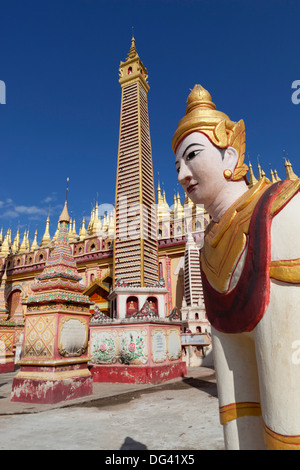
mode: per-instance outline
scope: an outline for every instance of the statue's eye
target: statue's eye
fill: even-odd
[[[195,151],[191,151],[186,157],[186,159],[187,161],[192,159],[202,151],[200,150],[193,150]]]

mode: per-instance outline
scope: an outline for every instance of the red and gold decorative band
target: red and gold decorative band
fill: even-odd
[[[250,416],[261,416],[261,408],[260,403],[254,402],[238,402],[236,403],[231,403],[227,405],[220,407],[219,411],[220,415],[220,423],[223,425],[230,421],[241,417]]]
[[[277,433],[273,431],[264,424],[264,433],[266,445],[268,450],[300,450],[300,435],[284,435]]]
[[[270,276],[271,278],[279,281],[284,282],[295,284],[300,284],[300,258],[297,259],[287,260],[271,261],[270,266]]]

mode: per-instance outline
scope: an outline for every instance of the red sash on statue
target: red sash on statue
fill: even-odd
[[[242,273],[235,287],[229,292],[221,293],[213,288],[202,269],[201,268],[205,306],[208,319],[211,324],[215,329],[225,333],[240,333],[252,330],[262,318],[268,306],[270,297],[270,278],[269,269],[271,257],[271,226],[272,218],[276,212],[270,210],[276,198],[282,191],[282,187],[291,183],[290,181],[286,180],[271,185],[261,196],[254,208],[249,227],[246,258]],[[276,211],[281,210],[288,201],[284,200]]]

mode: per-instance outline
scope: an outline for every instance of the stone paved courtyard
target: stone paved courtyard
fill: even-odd
[[[10,403],[10,391],[14,373],[0,374],[0,450],[7,450],[166,450],[224,450],[222,427],[219,422],[217,394],[214,371],[207,368],[190,368],[186,378],[176,379],[161,385],[94,384],[94,396],[54,405],[38,405],[15,403]]]

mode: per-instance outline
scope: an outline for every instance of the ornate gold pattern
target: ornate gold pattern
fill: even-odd
[[[238,199],[234,205],[229,208],[221,219],[219,223],[212,222],[208,228],[204,243],[204,248],[201,252],[201,258],[202,268],[210,283],[220,292],[225,292],[228,287],[228,283],[241,254],[244,250],[246,245],[246,239],[253,210],[258,200],[264,192],[270,187],[270,183],[267,183],[266,178],[262,178],[257,184]]]
[[[188,135],[193,132],[200,132],[206,135],[213,144],[219,148],[224,149],[230,146],[234,148],[238,154],[238,161],[231,180],[237,181],[246,176],[249,167],[244,163],[245,145],[245,128],[243,119],[236,123],[232,121],[226,114],[217,110],[215,105],[212,101],[209,92],[200,85],[196,84],[188,97],[185,115],[180,121],[172,140],[172,147],[174,152],[181,141]]]
[[[3,326],[0,330],[0,356],[12,356],[13,354],[14,338],[15,334],[14,330],[10,329],[6,329]]]
[[[56,324],[56,315],[45,315],[43,316],[36,316],[38,317],[31,316],[27,318],[25,329],[25,333],[24,358],[29,357],[33,357],[52,358],[54,353],[54,348]]]

